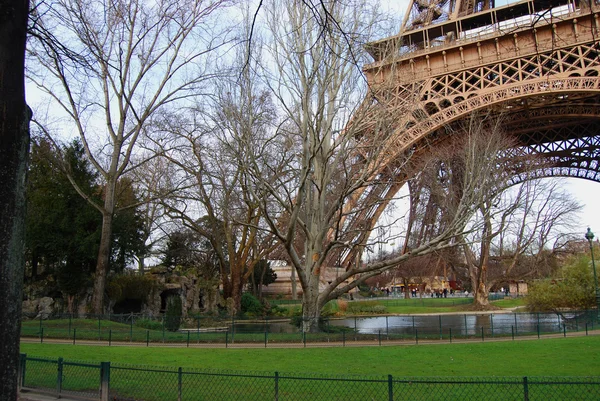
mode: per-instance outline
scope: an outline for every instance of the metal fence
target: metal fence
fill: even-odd
[[[50,339],[68,340],[74,344],[84,341],[96,341],[108,344],[128,342],[144,343],[148,346],[158,343],[200,344],[225,347],[237,343],[251,343],[265,347],[286,344],[299,344],[303,346],[320,343],[338,343],[343,346],[350,342],[371,342],[379,345],[392,342],[405,342],[471,340],[483,341],[493,338],[514,338],[522,336],[567,335],[578,332],[582,334],[598,329],[598,312],[593,311],[573,311],[561,314],[523,313],[430,315],[424,316],[357,316],[340,319],[323,319],[320,333],[305,333],[285,320],[260,319],[251,321],[232,318],[228,320],[214,320],[190,319],[186,327],[174,332],[168,331],[165,326],[165,319],[153,319],[137,315],[121,315],[89,316],[77,319],[70,315],[56,316],[48,320],[23,321],[21,336],[41,342]]]
[[[52,393],[58,396],[74,395],[90,399],[106,401],[140,401],[251,400],[274,400],[278,401],[299,400],[411,400],[446,401],[450,399],[511,401],[596,400],[600,399],[600,377],[404,377],[382,376],[332,375],[221,371],[162,367],[149,367],[109,363],[92,363],[31,357],[21,354],[20,385],[24,388]]]

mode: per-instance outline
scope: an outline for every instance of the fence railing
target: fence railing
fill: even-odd
[[[105,362],[95,363],[31,357],[21,353],[20,374],[20,387],[51,393],[59,396],[74,395],[90,399],[109,401],[141,400],[148,401],[239,400],[366,400],[441,400],[458,399],[466,401],[473,400],[520,400],[531,401],[578,400],[583,401],[600,399],[600,377],[412,377],[337,375],[306,374],[274,372],[243,372],[164,367],[149,367]]]
[[[298,343],[306,347],[312,343],[335,342],[344,345],[349,342],[374,342],[380,344],[390,342],[434,340],[438,341],[471,340],[484,341],[491,338],[506,337],[557,335],[567,336],[572,333],[598,330],[598,314],[596,310],[586,311],[573,311],[562,314],[522,313],[431,315],[423,316],[357,316],[340,319],[322,319],[320,333],[309,333],[291,325],[288,320],[274,320],[264,319],[252,321],[233,319],[208,323],[198,319],[188,326],[172,332],[166,329],[164,319],[153,321],[131,315],[98,316],[94,318],[77,319],[69,315],[46,320],[24,321],[22,325],[22,337],[44,341],[50,339],[68,340],[74,344],[83,341],[97,341],[111,345],[116,342],[131,342],[151,344],[160,343],[200,344],[222,346],[238,343],[257,343],[265,346]]]

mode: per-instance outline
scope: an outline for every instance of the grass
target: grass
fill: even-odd
[[[600,376],[600,358],[590,357],[597,355],[600,347],[600,336],[517,341],[443,344],[424,344],[416,346],[283,349],[224,349],[153,347],[118,347],[45,344],[21,344],[21,351],[31,356],[72,359],[94,362],[106,361],[128,364],[206,369],[275,372],[306,372],[324,374],[357,374],[407,376]]]
[[[508,308],[523,307],[526,305],[525,302],[525,298],[521,297],[517,298],[510,298],[494,301],[491,302],[492,305],[502,308]]]

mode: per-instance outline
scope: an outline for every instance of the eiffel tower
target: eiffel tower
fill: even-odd
[[[384,165],[381,170],[392,172],[368,195],[373,198],[392,199],[406,181],[394,175],[399,174],[398,159],[432,139],[443,137],[445,128],[470,117],[474,112],[494,112],[504,115],[505,131],[515,136],[519,148],[511,150],[516,155],[528,155],[542,161],[534,173],[538,177],[575,177],[600,182],[600,0],[524,0],[498,7],[493,0],[411,0],[399,34],[368,44],[367,49],[375,61],[363,67],[370,86],[386,97],[386,107],[391,108],[395,119],[395,132],[387,143]],[[355,217],[353,224],[362,227],[374,227],[389,202],[371,202],[367,199],[365,203],[372,204]],[[364,232],[360,241],[366,242],[370,232]],[[354,256],[351,252],[344,260],[347,264]],[[513,181],[517,182],[521,179],[516,172]]]
[[[368,49],[375,61],[364,68],[370,84],[374,86],[393,77],[394,106],[400,110],[408,100],[402,96],[411,92],[411,112],[401,116],[392,145],[394,154],[399,154],[443,127],[476,111],[495,109],[509,115],[507,131],[517,135],[520,145],[527,148],[530,153],[542,155],[548,162],[539,177],[557,176],[578,177],[600,182],[599,157],[600,87],[600,4],[594,0],[590,3],[567,0],[527,0],[500,7],[494,7],[494,0],[412,0],[398,35],[369,44]]]

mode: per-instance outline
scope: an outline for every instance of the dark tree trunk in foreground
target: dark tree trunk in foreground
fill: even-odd
[[[28,0],[0,0],[0,399],[4,401],[13,401],[17,399],[17,369],[19,357],[19,343],[24,265],[25,198],[25,185],[29,139],[29,110],[25,102],[24,77],[24,62],[28,7]]]

